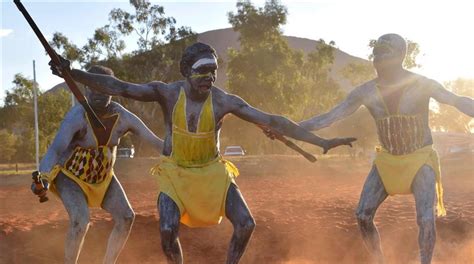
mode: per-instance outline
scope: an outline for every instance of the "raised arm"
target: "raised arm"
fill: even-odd
[[[330,111],[324,114],[318,115],[306,120],[299,123],[300,126],[310,131],[317,130],[329,126],[335,122],[353,114],[357,110],[362,106],[363,98],[362,91],[363,87],[360,86],[351,91],[344,101],[335,107]]]
[[[40,173],[46,173],[50,172],[53,167],[58,164],[58,162],[61,156],[70,144],[74,136],[81,128],[85,123],[78,120],[82,120],[82,115],[84,114],[84,110],[78,105],[68,112],[63,120],[51,146],[48,148],[47,152],[40,162],[39,169]]]
[[[108,95],[130,98],[141,101],[157,101],[162,91],[166,88],[166,84],[158,81],[152,82],[145,84],[136,84],[123,81],[111,75],[97,74],[76,69],[72,69],[70,73],[74,80],[87,86],[92,89]],[[60,56],[61,65],[57,65],[52,61],[49,62],[53,74],[62,77],[62,73],[63,69],[70,68],[70,62]]]
[[[86,72],[81,70],[72,69],[71,74],[74,80],[83,84],[94,90],[98,91],[102,93],[114,96],[120,96],[146,102],[151,101],[157,101],[161,90],[165,84],[161,82],[153,82],[145,84],[136,84],[123,81],[113,76]]]
[[[129,125],[129,131],[140,138],[140,139],[145,141],[148,145],[151,145],[155,149],[161,154],[163,150],[163,140],[155,135],[143,122],[143,121],[134,114],[130,112],[124,108],[126,112],[127,118]]]
[[[231,113],[246,121],[269,128],[280,134],[284,135],[322,147],[326,153],[330,149],[339,145],[350,145],[350,143],[356,139],[339,139],[327,140],[319,137],[307,131],[292,121],[282,116],[269,114],[264,112],[249,105],[249,104],[239,97],[234,95],[229,95],[232,108]]]
[[[441,103],[450,105],[456,107],[458,110],[471,117],[474,117],[474,102],[473,98],[458,95],[446,89],[440,84],[434,80],[430,80],[429,88],[431,93],[430,96],[436,100]]]

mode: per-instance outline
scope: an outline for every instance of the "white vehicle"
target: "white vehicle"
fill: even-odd
[[[131,148],[118,148],[117,150],[116,157],[119,158],[132,158],[134,157],[134,153],[135,151],[133,147]]]
[[[245,152],[241,146],[227,146],[225,149],[224,154],[222,155],[227,156],[244,156],[245,154]]]

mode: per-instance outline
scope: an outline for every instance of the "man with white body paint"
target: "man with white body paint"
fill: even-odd
[[[39,170],[51,191],[60,197],[70,217],[70,224],[65,243],[65,263],[76,263],[78,259],[86,233],[89,227],[89,207],[101,207],[112,215],[114,222],[114,226],[109,238],[103,263],[115,263],[129,235],[135,215],[124,191],[113,170],[116,157],[116,150],[121,137],[130,132],[134,134],[161,153],[163,146],[163,141],[154,135],[139,118],[119,104],[111,101],[111,97],[92,90],[87,89],[86,95],[91,106],[105,126],[106,130],[95,126],[90,120],[82,106],[78,104],[67,113],[52,144],[40,164]],[[106,76],[113,76],[112,70],[99,66],[94,66],[89,70],[90,74],[102,74]],[[33,192],[38,193],[32,185]]]
[[[212,85],[216,81],[217,55],[213,48],[203,43],[196,43],[186,48],[180,62],[180,72],[186,79],[168,84],[157,81],[144,84],[135,84],[122,81],[110,76],[98,75],[76,70],[70,71],[74,79],[94,89],[110,95],[118,95],[142,101],[157,101],[163,110],[166,134],[163,155],[160,162],[153,170],[158,179],[159,187],[158,207],[160,218],[160,227],[162,247],[170,263],[183,263],[183,258],[178,235],[180,222],[191,227],[200,227],[218,224],[224,215],[230,220],[234,228],[227,256],[227,263],[238,263],[245,249],[255,227],[255,222],[245,201],[235,182],[238,172],[237,168],[230,162],[223,159],[219,153],[219,134],[225,114],[233,114],[246,121],[270,128],[280,134],[320,146],[326,151],[340,145],[348,145],[356,139],[350,138],[325,140],[304,130],[291,121],[281,116],[265,113],[251,106],[238,96],[226,92]],[[67,63],[54,69],[60,71],[62,67],[67,67]]]
[[[373,220],[377,209],[388,195],[413,193],[416,204],[417,222],[419,227],[419,243],[421,263],[426,264],[431,262],[436,237],[435,226],[435,203],[439,215],[445,214],[442,198],[442,192],[439,163],[437,154],[432,148],[433,142],[428,120],[430,98],[455,107],[469,116],[474,117],[474,103],[472,98],[458,96],[447,90],[438,82],[405,70],[402,65],[407,49],[406,41],[400,36],[395,34],[385,34],[378,39],[373,50],[374,59],[373,64],[377,72],[376,78],[355,88],[343,102],[327,113],[316,116],[299,124],[304,128],[310,130],[318,130],[350,115],[363,105],[368,108],[375,121],[381,147],[377,151],[375,161],[363,187],[356,215],[365,244],[374,260],[379,263],[383,263],[383,255],[378,232]]]

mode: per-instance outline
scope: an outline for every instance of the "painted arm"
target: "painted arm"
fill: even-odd
[[[165,88],[166,84],[157,81],[145,84],[136,84],[123,81],[115,77],[110,75],[96,74],[76,69],[70,69],[70,64],[70,61],[59,56],[61,64],[59,66],[50,60],[49,64],[53,74],[62,77],[62,73],[65,69],[69,69],[71,75],[74,80],[83,84],[92,89],[108,95],[125,97],[140,101],[157,101],[160,94],[161,89]]]
[[[442,85],[435,81],[431,81],[434,82],[430,86],[431,94],[430,96],[436,100],[441,103],[450,105],[456,107],[458,110],[471,117],[474,117],[474,102],[473,98],[458,95],[444,88]]]
[[[341,139],[332,139],[328,140],[319,137],[307,131],[294,122],[282,116],[269,114],[251,106],[249,104],[239,97],[234,95],[228,95],[231,97],[232,113],[244,120],[261,126],[267,127],[282,135],[288,136],[295,139],[313,144],[322,147],[325,153],[330,149],[342,145],[351,145],[351,142],[356,140],[355,138]]]
[[[146,102],[153,101],[157,101],[160,94],[160,90],[166,85],[161,82],[153,82],[145,84],[136,84],[123,81],[113,76],[107,75],[90,73],[82,70],[72,69],[71,74],[74,80],[83,84],[92,89],[108,95],[116,96],[120,96]]]
[[[330,111],[324,114],[318,115],[311,118],[307,120],[300,122],[299,125],[305,129],[312,131],[318,130],[329,126],[335,122],[340,120],[352,114],[362,106],[363,99],[362,101],[361,91],[362,87],[360,86],[351,91],[344,101],[335,107]]]
[[[70,110],[66,115],[62,122],[53,142],[42,159],[39,166],[39,171],[42,173],[49,173],[54,166],[57,165],[59,160],[61,156],[70,144],[76,132],[78,132],[81,128],[84,123],[80,121],[84,112],[80,105],[78,105]]]
[[[157,150],[161,154],[163,150],[163,140],[155,135],[143,122],[140,118],[135,115],[127,110],[124,110],[128,112],[129,126],[129,131],[131,131],[134,135],[138,136],[141,140],[143,140],[149,145],[153,146],[153,148]]]

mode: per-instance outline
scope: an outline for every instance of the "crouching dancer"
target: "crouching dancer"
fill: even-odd
[[[126,195],[113,170],[116,157],[116,149],[121,137],[130,131],[150,144],[158,151],[162,151],[163,141],[154,135],[137,116],[130,112],[118,103],[111,101],[111,96],[106,95],[87,89],[86,95],[91,106],[101,121],[105,126],[107,130],[94,126],[84,110],[79,104],[73,107],[66,115],[52,144],[41,161],[39,169],[42,176],[49,184],[49,190],[58,195],[61,199],[70,217],[70,224],[65,243],[65,263],[76,263],[89,225],[89,207],[101,207],[112,215],[114,222],[114,226],[109,238],[105,256],[104,263],[115,263],[129,235],[135,216]],[[107,68],[99,66],[93,66],[88,72],[113,76],[113,72]]]

